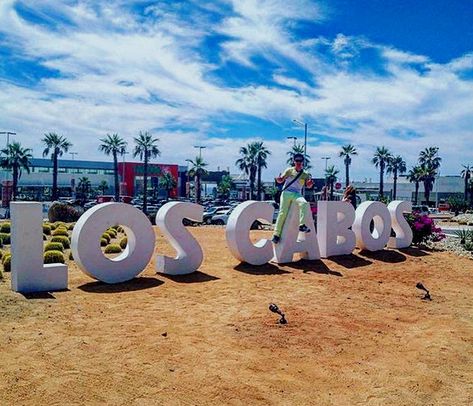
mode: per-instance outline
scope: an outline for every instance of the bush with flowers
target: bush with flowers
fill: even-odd
[[[406,216],[407,221],[411,228],[413,233],[413,239],[412,243],[415,245],[424,244],[428,242],[437,242],[442,240],[446,237],[441,228],[436,226],[431,218],[427,215],[422,214],[415,212],[411,213]]]

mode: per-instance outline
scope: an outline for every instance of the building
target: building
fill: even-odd
[[[58,170],[58,186],[61,197],[73,197],[81,178],[87,178],[90,183],[90,191],[96,191],[104,180],[109,187],[103,192],[107,194],[114,194],[114,170],[112,161],[92,161],[69,159],[60,159]],[[33,158],[31,162],[30,173],[23,171],[18,183],[18,195],[20,199],[26,199],[38,201],[49,200],[52,194],[52,183],[53,163],[51,159]],[[139,195],[143,190],[143,164],[134,162],[119,162],[119,171],[121,187],[121,194],[131,196]],[[177,181],[177,186],[170,193],[170,197],[178,197],[181,184],[181,178],[178,165],[174,164],[167,164],[149,163],[149,180],[148,187],[156,192],[157,197],[166,197],[166,192],[159,187],[159,177],[166,172],[170,172]],[[11,171],[0,170],[0,180],[4,183],[11,179]]]

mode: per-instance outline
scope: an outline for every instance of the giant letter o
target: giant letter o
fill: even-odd
[[[361,250],[376,251],[384,249],[389,240],[391,232],[391,218],[389,210],[383,203],[374,201],[367,201],[360,204],[358,208],[356,209],[355,218],[352,228],[356,236],[356,244]],[[372,234],[370,230],[370,224],[373,219],[374,223],[374,229]]]
[[[95,279],[108,283],[118,283],[132,279],[145,269],[154,252],[155,238],[152,226],[146,215],[129,204],[119,203],[102,203],[88,210],[80,217],[75,226],[72,235],[71,246],[74,259],[83,272]],[[123,226],[126,232],[128,243],[123,253],[112,259],[106,257],[102,252],[100,245],[100,239],[103,232],[110,227],[118,224]]]

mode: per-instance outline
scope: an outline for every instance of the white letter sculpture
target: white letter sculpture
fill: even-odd
[[[255,220],[262,219],[267,221],[272,224],[274,210],[273,206],[265,202],[247,201],[237,206],[230,215],[227,223],[226,232],[226,239],[229,248],[234,257],[241,261],[254,265],[261,265],[265,264],[273,258],[273,251],[271,241],[266,239],[261,239],[254,244],[250,241],[249,232]]]
[[[128,204],[122,203],[104,203],[95,206],[84,213],[77,222],[72,233],[71,247],[74,259],[83,272],[95,279],[108,283],[119,283],[132,279],[145,269],[154,253],[155,239],[154,231],[150,222],[144,213]],[[125,230],[127,237],[127,246],[121,254],[115,258],[107,258],[102,252],[100,244],[101,235],[107,229],[115,225],[121,225]]]
[[[10,205],[11,209],[11,251],[12,255],[11,262],[11,285],[13,290],[17,292],[28,293],[37,292],[54,291],[67,289],[68,279],[67,266],[63,264],[48,264],[44,265],[43,254],[42,207],[41,203],[12,202]]]
[[[352,228],[356,236],[356,244],[361,250],[376,251],[384,249],[389,240],[391,232],[391,217],[387,208],[383,203],[374,201],[365,201],[359,205],[356,211],[354,224]],[[374,229],[372,233],[370,230],[370,224],[373,219],[374,223]]]
[[[301,253],[301,258],[311,260],[320,259],[320,253],[312,215],[309,207],[307,207],[305,215],[305,224],[312,230],[308,233],[299,233],[299,209],[296,203],[292,203],[283,228],[281,238],[279,243],[274,245],[274,256],[273,261],[277,263],[288,263],[293,261],[293,255],[296,253]],[[300,239],[297,237],[303,237]]]
[[[156,216],[156,224],[177,252],[177,256],[173,258],[161,255],[157,255],[156,268],[157,272],[174,275],[180,275],[192,273],[199,268],[203,260],[203,252],[201,247],[197,241],[187,229],[183,226],[183,219],[186,218],[199,222],[203,222],[203,206],[194,203],[178,202],[170,202],[161,207]]]
[[[323,258],[327,258],[331,256],[352,254],[356,242],[355,233],[348,228],[351,227],[355,218],[355,210],[352,205],[346,202],[336,201],[319,201],[317,213],[317,231],[320,250],[320,253]]]
[[[392,222],[392,228],[397,236],[389,238],[388,247],[397,249],[409,247],[412,243],[413,235],[412,231],[406,219],[403,214],[405,212],[412,212],[412,206],[411,202],[405,201],[393,201],[387,206],[390,213]]]

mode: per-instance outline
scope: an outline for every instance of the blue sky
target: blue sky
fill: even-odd
[[[16,131],[18,140],[33,149],[36,157],[42,149],[40,140],[44,132],[55,131],[70,138],[81,159],[105,159],[98,150],[98,139],[115,131],[131,142],[139,130],[148,130],[160,138],[161,162],[185,164],[185,159],[196,155],[192,145],[207,145],[204,155],[213,169],[230,167],[233,172],[240,145],[255,140],[263,140],[272,152],[265,178],[269,179],[283,169],[286,152],[291,144],[287,136],[303,137],[303,131],[291,122],[295,118],[309,123],[309,153],[314,163],[313,175],[322,176],[323,156],[331,156],[331,162],[342,169],[342,161],[336,156],[342,144],[354,143],[361,154],[354,159],[352,172],[355,179],[376,178],[376,171],[368,162],[376,146],[386,145],[393,153],[402,155],[409,166],[414,164],[419,151],[426,146],[437,145],[444,160],[442,174],[457,174],[462,163],[473,163],[473,1],[404,0],[342,0],[322,1],[300,0],[198,0],[176,1],[111,0],[104,2],[85,0],[44,0],[40,1],[1,0],[0,8],[0,129]]]

